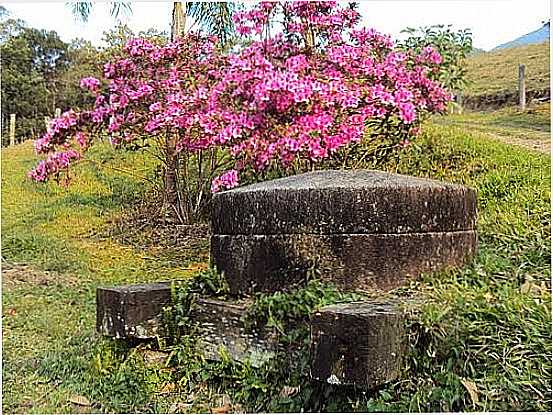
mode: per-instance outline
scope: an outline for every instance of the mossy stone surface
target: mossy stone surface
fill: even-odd
[[[329,170],[313,172],[255,184],[216,194],[213,200],[213,234],[211,240],[211,259],[216,268],[224,273],[233,294],[248,294],[259,291],[272,292],[305,282],[311,270],[320,278],[333,283],[342,289],[357,290],[392,289],[423,273],[461,266],[474,254],[477,245],[476,224],[476,191],[468,187],[402,175],[368,170]]]
[[[476,193],[474,189],[454,184],[371,170],[324,170],[259,183],[216,194],[213,199],[212,220],[213,234],[223,235],[321,234],[382,234],[463,231],[473,229],[476,221]]]

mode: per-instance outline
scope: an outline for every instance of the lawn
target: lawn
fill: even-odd
[[[96,163],[79,166],[69,187],[32,184],[24,176],[35,160],[30,143],[2,150],[2,245],[3,267],[3,413],[100,412],[156,412],[207,411],[221,405],[220,399],[223,395],[245,411],[436,411],[551,410],[550,190],[550,156],[490,139],[486,133],[457,123],[453,117],[428,123],[420,140],[381,167],[386,170],[466,184],[479,190],[479,252],[474,261],[462,270],[423,277],[408,288],[425,298],[412,326],[412,344],[403,379],[370,394],[311,384],[304,376],[275,377],[271,369],[259,373],[247,367],[216,366],[203,361],[185,345],[178,349],[178,364],[161,359],[146,347],[131,348],[94,334],[95,303],[94,296],[96,286],[187,278],[207,265],[207,242],[202,233],[198,238],[184,237],[180,249],[172,247],[172,227],[167,233],[146,224],[139,226],[124,220],[153,190],[136,177],[121,176],[116,169],[132,170],[134,176],[154,174],[150,161],[137,155],[116,153],[102,146],[92,155]],[[546,134],[545,122],[521,122],[515,113],[504,112],[486,118],[491,129],[496,123],[531,134]],[[292,396],[279,395],[284,386],[300,387],[300,392]]]
[[[518,86],[518,64],[526,64],[526,87],[528,91],[549,88],[550,84],[550,43],[545,43],[530,45],[471,55],[467,60],[467,86],[464,91],[467,96],[517,91]]]
[[[201,238],[188,246],[166,247],[149,237],[147,243],[136,237],[136,229],[117,226],[117,219],[131,212],[150,188],[136,178],[119,174],[119,170],[129,170],[134,176],[153,171],[149,160],[130,153],[118,154],[104,146],[94,151],[93,159],[97,164],[82,165],[75,171],[70,186],[62,186],[52,183],[38,186],[27,179],[26,173],[36,161],[31,141],[2,151],[2,257],[9,262],[3,266],[3,412],[75,412],[75,407],[68,401],[75,392],[67,372],[92,371],[95,363],[92,356],[106,356],[96,350],[104,344],[94,333],[96,286],[187,278],[193,272],[206,266],[207,241]],[[111,394],[116,386],[107,386],[98,376],[99,383],[93,380],[79,385],[90,395],[97,386],[101,395],[107,387]],[[104,408],[132,412],[133,404],[118,404],[118,399],[108,394],[104,399],[112,402]],[[73,366],[56,371],[56,359],[63,359],[66,352],[71,352]],[[10,263],[30,264],[46,273],[34,272]],[[130,238],[135,242],[132,246],[121,242]],[[154,229],[146,229],[140,235],[150,232],[155,237]]]

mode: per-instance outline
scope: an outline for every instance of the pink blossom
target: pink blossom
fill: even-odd
[[[82,132],[81,133],[80,131],[75,134],[75,139],[77,143],[82,149],[86,148],[88,144],[87,140],[87,136]]]
[[[400,116],[402,120],[406,123],[411,123],[415,120],[416,116],[416,112],[415,107],[412,103],[408,102],[403,102],[405,103],[401,103],[398,105],[400,112]]]
[[[426,46],[422,51],[420,55],[418,56],[417,61],[420,63],[430,63],[436,65],[438,65],[442,63],[442,57],[439,52],[438,52],[431,46]]]
[[[161,110],[162,106],[160,102],[155,102],[149,106],[149,110],[152,112],[155,112]]]
[[[40,162],[34,169],[29,172],[29,177],[38,182],[43,182],[47,180],[49,176],[55,175],[63,170],[67,169],[72,161],[80,159],[81,155],[73,149],[66,152],[61,152],[49,155],[47,159]]]
[[[214,194],[222,189],[230,189],[236,187],[238,184],[238,171],[233,169],[228,171],[213,179],[211,187],[211,190]]]
[[[394,144],[398,147],[414,139],[421,121],[426,114],[444,111],[452,95],[432,78],[443,58],[430,46],[419,53],[397,51],[391,38],[372,29],[359,27],[359,13],[334,2],[317,2],[261,2],[233,16],[238,33],[248,37],[248,46],[223,55],[213,39],[190,32],[186,38],[161,45],[142,39],[131,39],[125,46],[121,56],[104,65],[104,79],[84,78],[80,84],[97,94],[94,106],[79,113],[68,112],[52,122],[50,130],[35,142],[36,152],[49,154],[48,159],[40,163],[33,176],[44,181],[49,174],[56,174],[69,156],[50,160],[51,153],[62,154],[73,148],[85,150],[91,145],[91,139],[109,132],[113,145],[127,146],[148,136],[162,141],[168,135],[178,137],[177,152],[192,152],[215,148],[227,149],[231,156],[227,166],[236,166],[212,180],[212,191],[238,186],[239,172],[246,170],[262,171],[273,165],[289,165],[297,159],[324,160],[344,148],[364,140],[365,124],[378,125],[383,129],[393,129]],[[285,17],[281,33],[264,31],[268,22]],[[310,40],[311,30],[318,34]],[[99,91],[102,84],[108,85],[105,90]]]
[[[82,79],[81,78],[80,84],[81,88],[88,89],[94,92],[96,92],[102,83],[97,79],[93,77],[86,77]]]

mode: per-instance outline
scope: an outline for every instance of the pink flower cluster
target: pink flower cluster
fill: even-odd
[[[65,146],[67,143],[67,136],[74,132],[78,126],[81,115],[71,110],[64,113],[59,117],[52,120],[49,125],[48,131],[41,137],[34,142],[35,149],[37,153],[48,153],[56,150],[56,146],[60,145]]]
[[[212,182],[211,189],[214,194],[222,189],[229,189],[233,188],[237,186],[239,182],[238,175],[238,171],[233,169],[227,171],[221,175],[215,178]]]
[[[252,10],[237,14],[234,19],[240,31],[247,33],[263,33],[264,26],[277,12],[287,17],[284,34],[277,34],[271,37],[263,36],[240,52],[232,56],[212,89],[209,106],[214,110],[201,115],[205,124],[217,125],[215,142],[230,147],[233,155],[245,165],[261,171],[274,162],[287,165],[297,158],[306,158],[317,161],[330,157],[343,147],[362,140],[368,120],[398,120],[400,130],[413,131],[410,127],[426,113],[444,111],[451,96],[441,85],[426,76],[441,60],[433,49],[425,49],[421,56],[412,56],[395,50],[391,39],[375,31],[356,27],[360,16],[354,9],[337,7],[335,2],[264,2]],[[398,146],[408,137],[398,137]],[[300,42],[287,39],[303,39]]]
[[[417,62],[420,63],[428,63],[436,65],[438,65],[442,63],[442,57],[432,46],[428,46],[423,49],[421,54],[417,57]]]
[[[207,71],[225,64],[219,62],[224,57],[213,53],[215,39],[192,36],[186,40],[171,43],[164,46],[155,45],[143,39],[131,39],[125,47],[128,56],[105,65],[103,81],[89,77],[81,80],[81,87],[92,92],[96,97],[94,106],[78,113],[70,110],[52,121],[47,132],[34,143],[37,153],[49,154],[70,148],[76,152],[85,152],[91,144],[91,139],[101,131],[107,131],[113,144],[123,145],[148,136],[165,135],[168,131],[187,139],[179,141],[179,149],[195,150],[211,146],[199,133],[202,128],[199,124],[198,112],[204,110],[209,75]],[[42,181],[62,168],[68,167],[70,163],[61,163],[57,169],[44,167],[46,162],[49,167],[56,158],[49,157],[37,167],[39,174],[31,174],[33,178]],[[60,156],[62,160],[66,160],[65,156]],[[77,159],[72,156],[69,161]]]
[[[88,89],[94,92],[97,91],[101,84],[99,80],[93,77],[88,77],[81,79],[80,84],[81,88]]]
[[[42,160],[34,169],[29,172],[29,177],[38,182],[44,182],[51,176],[57,175],[63,170],[67,169],[72,162],[81,158],[81,154],[74,150],[70,150],[65,152],[58,152],[49,155],[46,160]]]
[[[410,142],[418,130],[418,125],[425,114],[444,111],[452,95],[428,76],[441,62],[441,56],[430,46],[419,55],[397,51],[391,38],[373,30],[357,27],[359,15],[354,8],[340,7],[334,2],[262,2],[252,9],[234,16],[238,32],[245,35],[258,34],[259,38],[237,52],[224,55],[217,47],[215,39],[191,34],[184,40],[160,46],[143,39],[133,39],[125,45],[126,56],[104,66],[104,81],[85,77],[80,85],[96,95],[95,107],[77,114],[70,111],[53,122],[51,129],[35,143],[38,153],[49,153],[72,145],[76,150],[85,151],[96,131],[102,129],[108,132],[112,143],[122,145],[153,136],[178,136],[177,150],[191,152],[216,147],[228,148],[235,165],[211,182],[213,192],[238,186],[239,171],[246,169],[263,170],[276,163],[286,166],[300,158],[318,161],[331,157],[343,147],[362,141],[369,123],[384,129],[395,129],[398,149]],[[277,16],[285,16],[282,33],[269,34],[265,26]]]

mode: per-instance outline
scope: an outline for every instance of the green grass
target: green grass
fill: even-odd
[[[94,335],[94,294],[96,286],[189,277],[191,268],[204,266],[206,258],[206,247],[202,252],[186,251],[179,260],[168,261],[159,247],[127,245],[107,236],[112,222],[147,192],[140,180],[124,178],[112,170],[80,166],[69,188],[29,183],[24,174],[36,159],[29,144],[2,150],[2,254],[7,260],[31,263],[38,269],[53,270],[47,277],[33,278],[29,271],[27,280],[9,284],[3,278],[3,411],[7,413],[207,411],[220,394],[228,394],[247,411],[332,411],[412,411],[551,410],[550,187],[550,156],[490,140],[476,130],[438,122],[426,126],[422,139],[382,167],[386,170],[466,184],[479,190],[479,251],[474,261],[462,270],[424,277],[407,288],[424,296],[423,306],[411,323],[411,347],[404,378],[370,394],[311,384],[305,376],[278,377],[276,372],[235,366],[228,362],[209,364],[199,360],[193,344],[185,344],[173,353],[171,365],[147,363],[145,348],[130,348]],[[103,147],[93,157],[111,167],[134,167],[146,171],[152,166],[138,155],[114,153]],[[536,125],[546,128],[542,114],[533,120],[505,112],[493,115],[520,129]],[[300,394],[285,399],[277,395],[283,386],[301,386]],[[91,401],[92,407],[78,407],[68,401],[73,395],[83,395]],[[463,383],[475,387],[474,401]],[[289,304],[287,299],[279,297],[277,304]],[[164,389],[174,389],[172,394],[162,394]]]
[[[91,159],[103,165],[85,164],[76,168],[68,188],[54,184],[35,184],[26,178],[26,173],[36,161],[31,142],[2,151],[2,257],[10,262],[31,264],[38,269],[50,271],[46,276],[35,277],[32,272],[22,271],[23,282],[9,284],[9,270],[5,270],[3,277],[3,308],[10,311],[3,320],[3,412],[74,412],[79,408],[68,402],[69,397],[80,392],[102,404],[98,407],[83,409],[122,412],[132,412],[149,402],[141,386],[145,378],[138,368],[121,369],[118,360],[115,369],[98,377],[92,376],[95,356],[111,356],[111,345],[98,339],[94,333],[96,287],[159,280],[189,278],[192,268],[205,267],[206,253],[185,250],[186,256],[181,255],[168,262],[156,246],[138,248],[120,243],[117,239],[101,236],[110,232],[111,222],[133,207],[150,189],[140,180],[120,174],[112,168],[131,170],[135,173],[152,170],[152,161],[137,154],[117,153],[102,145],[92,153]],[[129,387],[116,386],[130,382]],[[62,371],[71,372],[67,377]]]
[[[467,76],[468,84],[464,91],[466,95],[474,95],[491,94],[516,91],[518,87],[518,64],[526,64],[526,87],[528,91],[538,89],[548,88],[550,84],[550,47],[548,42],[540,44],[523,46],[498,51],[481,53],[471,56],[467,59]]]
[[[551,109],[550,102],[533,106],[525,111],[521,111],[515,107],[509,107],[493,112],[471,112],[460,114],[450,115],[446,117],[439,117],[439,121],[442,125],[457,124],[467,124],[473,127],[479,127],[486,131],[508,131],[522,137],[535,138],[545,140],[550,139],[551,126],[550,119],[550,113]]]
[[[419,147],[389,167],[403,173],[414,172],[418,175],[469,185],[478,189],[479,209],[479,252],[473,264],[462,271],[426,278],[420,289],[427,298],[420,316],[419,345],[413,347],[409,382],[389,386],[389,398],[376,400],[373,409],[427,411],[490,410],[551,410],[551,361],[550,230],[550,157],[530,152],[497,142],[491,142],[476,133],[468,134],[464,128],[434,126],[428,129]],[[464,378],[474,382],[479,392],[478,402],[472,402],[461,382]]]

